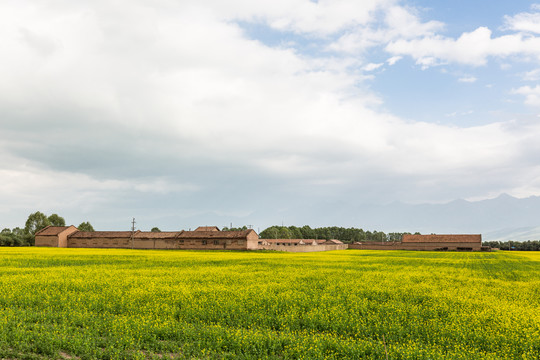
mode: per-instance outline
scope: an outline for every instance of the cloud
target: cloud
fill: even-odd
[[[398,61],[402,59],[402,56],[394,56],[392,57],[388,58],[386,62],[391,66],[398,62]]]
[[[477,81],[477,78],[473,76],[466,76],[468,77],[463,77],[458,79],[459,82],[469,83],[473,83]]]
[[[264,23],[274,29],[281,31],[290,31],[302,34],[315,34],[323,36],[334,34],[354,26],[361,26],[372,21],[373,14],[382,9],[388,9],[400,1],[396,0],[371,0],[359,2],[352,0],[331,1],[325,0],[320,1],[298,0],[266,0],[255,2],[236,0],[226,4],[218,1],[213,1],[211,6],[221,15],[231,19],[253,22]]]
[[[402,39],[390,42],[385,48],[389,53],[397,55],[408,55],[416,59],[417,64],[427,67],[450,63],[457,63],[475,66],[481,66],[486,64],[489,57],[499,57],[503,58],[517,54],[540,58],[540,38],[515,34],[492,38],[492,31],[485,27],[480,27],[471,32],[463,33],[459,38],[454,39],[437,35],[424,37],[410,40]]]
[[[441,22],[435,21],[421,22],[414,9],[397,6],[385,7],[378,13],[379,17],[373,16],[370,21],[357,26],[351,27],[341,36],[335,41],[328,46],[329,50],[347,53],[362,53],[372,47],[384,45],[391,41],[398,39],[413,39],[419,37],[432,35],[437,31],[441,30],[444,26]],[[398,57],[393,57],[398,61]]]
[[[529,71],[524,74],[523,75],[523,80],[528,81],[536,81],[540,80],[540,69],[535,69],[530,71]]]
[[[384,65],[384,63],[370,63],[366,65],[362,68],[366,71],[372,71],[378,69]]]
[[[413,10],[396,6],[396,1],[343,1],[335,8],[328,2],[295,1],[247,2],[161,2],[129,1],[86,3],[55,0],[42,5],[22,1],[0,11],[3,36],[0,58],[0,172],[3,180],[1,214],[10,214],[15,204],[26,214],[39,209],[83,210],[98,216],[116,219],[117,214],[140,210],[160,214],[219,212],[244,213],[310,199],[338,198],[361,202],[371,196],[375,201],[420,199],[428,193],[433,202],[483,185],[484,174],[494,168],[506,169],[499,179],[521,172],[540,130],[534,124],[526,128],[505,122],[466,128],[406,120],[388,113],[381,105],[381,99],[366,85],[361,63],[374,70],[385,63],[371,63],[350,54],[390,40],[388,65],[394,64],[405,55],[414,56],[423,67],[449,61],[480,64],[499,47],[510,54],[522,48],[535,49],[535,38],[519,36],[492,39],[489,30],[483,28],[454,40],[434,35],[443,25],[437,22],[421,22]],[[275,29],[327,40],[330,48],[349,54],[335,59],[332,54],[310,55],[291,47],[271,46],[250,37],[241,24],[249,20]],[[377,27],[372,15],[377,11],[385,26]],[[425,182],[445,185],[426,190]]]
[[[536,106],[540,106],[540,85],[536,85],[536,87],[524,86],[521,87],[512,91],[512,93],[517,94],[524,95],[525,97],[525,102],[527,105]]]
[[[538,34],[540,34],[540,12],[524,12],[511,16],[505,16],[504,18],[505,22],[504,29],[507,30]],[[531,9],[539,11],[540,7],[536,4],[531,6]]]

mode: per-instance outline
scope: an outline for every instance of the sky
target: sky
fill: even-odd
[[[352,206],[367,208],[377,203],[438,204],[460,199],[478,201],[506,194],[523,199],[540,193],[540,3],[522,1],[318,0],[200,1],[146,0],[84,1],[70,0],[2,0],[0,6],[0,228],[23,226],[29,214],[38,211],[62,215],[70,225],[88,221],[98,230],[125,230],[135,216],[138,228],[186,229],[202,225],[252,225],[260,230],[272,224],[326,226],[324,209]],[[315,208],[322,210],[299,224],[283,215]],[[361,218],[341,225],[363,227]]]

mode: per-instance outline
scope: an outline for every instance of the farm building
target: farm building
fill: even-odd
[[[201,227],[193,231],[165,232],[121,231],[103,231],[85,232],[79,231],[74,226],[66,227],[59,227],[49,226],[35,234],[35,246],[85,248],[122,248],[145,249],[226,249],[249,250],[257,249],[259,237],[254,230],[234,231],[221,231],[216,227]]]
[[[67,237],[72,234],[79,231],[75,226],[48,226],[35,234],[35,242],[36,246],[59,247],[67,247]]]
[[[481,235],[403,235],[402,242],[380,242],[356,243],[349,245],[338,240],[300,239],[260,239],[257,233],[252,229],[240,231],[222,231],[214,226],[202,226],[193,231],[163,232],[121,231],[101,231],[87,232],[79,231],[75,226],[65,226],[61,227],[49,226],[36,233],[34,245],[48,247],[88,248],[121,248],[144,249],[180,249],[213,250],[227,249],[234,250],[255,250],[259,249],[295,252],[307,252],[341,250],[349,248],[354,249],[389,250],[443,250],[466,251],[479,251],[488,249],[482,247]]]
[[[456,251],[475,251],[488,250],[482,247],[482,238],[480,234],[441,235],[418,235],[404,234],[401,242],[360,242],[349,245],[349,248],[357,249],[380,250],[420,250],[443,251],[447,250]]]
[[[259,239],[259,249],[293,252],[311,252],[320,251],[343,250],[348,248],[348,245],[339,240],[331,239],[333,240],[301,239]]]
[[[402,238],[402,245],[408,246],[422,250],[450,250],[473,251],[480,251],[482,246],[482,238],[480,234],[456,235],[418,235],[404,234]]]

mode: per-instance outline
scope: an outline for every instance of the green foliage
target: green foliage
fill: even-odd
[[[540,251],[540,240],[535,240],[533,241],[529,240],[521,242],[513,241],[508,241],[504,242],[496,241],[484,241],[483,244],[484,246],[488,246],[492,248],[498,248],[502,250],[506,250],[529,251]]]
[[[153,227],[151,230],[151,232],[161,232],[161,230],[157,227]]]
[[[80,230],[79,231],[87,232],[91,232],[95,231],[92,225],[88,222],[84,222],[78,225],[80,226],[76,227]]]
[[[531,252],[449,253],[395,251],[389,252],[353,250],[304,254],[257,252],[139,251],[112,249],[0,248],[0,358],[16,359],[386,359],[401,360],[410,359],[514,359],[531,360],[540,358],[540,321],[538,287],[540,280],[540,254]]]
[[[53,214],[48,217],[39,211],[37,212],[30,214],[25,224],[25,228],[23,229],[17,227],[12,230],[5,228],[0,234],[0,246],[31,246],[35,244],[35,235],[37,232],[50,225],[55,226],[65,226],[65,219],[57,214]]]
[[[53,214],[48,217],[48,220],[51,226],[64,226],[66,225],[65,220],[62,216],[61,218],[58,214]]]
[[[25,232],[31,235],[35,235],[35,233],[44,228],[50,225],[51,225],[49,220],[46,215],[38,211],[37,212],[30,214],[25,224]]]
[[[239,227],[224,227],[220,230],[225,231],[241,231],[248,230],[248,227],[244,225],[245,226]]]
[[[389,233],[388,235],[383,232],[376,231],[372,232],[357,228],[330,227],[312,228],[307,225],[301,227],[291,226],[287,227],[281,226],[272,226],[264,230],[260,233],[260,237],[264,239],[337,239],[347,243],[373,241],[379,242],[386,241],[401,241],[402,233]]]
[[[0,246],[29,246],[34,245],[34,236],[30,234],[25,232],[25,230],[17,227],[11,230],[7,228],[3,229],[0,234]]]

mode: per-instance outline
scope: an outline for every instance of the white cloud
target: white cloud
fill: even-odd
[[[363,67],[363,70],[368,71],[372,71],[380,68],[385,64],[383,63],[369,63]]]
[[[443,25],[437,22],[422,23],[412,10],[394,6],[397,1],[343,1],[338,3],[283,0],[255,2],[163,2],[127,1],[88,3],[53,1],[44,6],[22,1],[0,8],[0,25],[4,40],[0,52],[0,155],[4,214],[15,202],[26,209],[83,206],[95,209],[114,203],[128,192],[143,196],[201,193],[210,206],[214,200],[203,192],[214,190],[221,204],[232,203],[252,185],[252,194],[290,200],[276,189],[289,188],[292,180],[302,184],[336,184],[355,194],[393,192],[393,184],[380,185],[377,179],[392,179],[390,183],[411,184],[406,196],[413,197],[420,187],[413,179],[424,178],[436,182],[455,177],[481,179],[483,169],[504,168],[513,173],[540,129],[515,127],[504,122],[467,128],[406,121],[383,111],[378,95],[359,86],[365,79],[360,63],[374,70],[385,64],[358,60],[355,56],[336,59],[307,56],[293,48],[270,47],[248,37],[235,20],[267,23],[275,29],[310,34],[319,38],[346,33],[331,45],[336,51],[355,52],[390,40],[388,65],[393,65],[405,55],[411,55],[424,67],[452,61],[481,65],[491,54],[512,54],[526,50],[534,54],[537,39],[518,35],[492,39],[489,29],[480,28],[455,40],[434,35]],[[384,26],[377,28],[370,14],[381,10]],[[280,183],[274,187],[266,186],[269,179]],[[222,190],[228,184],[237,184],[231,191]],[[320,196],[320,187],[308,196]],[[448,186],[473,186],[462,183]],[[308,192],[309,186],[298,186]]]
[[[381,22],[377,17],[373,17],[370,22],[349,29],[336,41],[328,46],[330,50],[348,53],[360,53],[372,47],[383,45],[391,41],[398,39],[412,39],[423,36],[429,36],[440,30],[444,27],[442,23],[437,21],[421,22],[416,13],[412,9],[399,6],[393,6],[384,8]]]
[[[457,80],[460,82],[469,83],[473,83],[477,81],[477,78],[473,76],[465,76],[467,77],[462,77]]]
[[[540,38],[534,37],[525,37],[520,34],[507,35],[494,38],[491,37],[492,31],[485,27],[480,27],[473,31],[462,34],[459,38],[455,39],[444,37],[438,35],[409,40],[403,39],[390,42],[385,49],[392,54],[399,55],[408,55],[416,59],[417,63],[425,67],[451,62],[477,66],[485,65],[489,56],[502,57],[502,58],[518,54],[540,58]]]
[[[513,90],[512,93],[517,94],[524,95],[525,97],[525,103],[532,106],[540,106],[540,85],[536,85],[536,87],[524,86]]]
[[[391,66],[398,62],[398,61],[402,59],[402,56],[394,56],[387,59],[387,63]]]
[[[523,80],[528,81],[536,81],[540,80],[540,69],[535,69],[530,71],[529,71],[524,74],[523,75]]]
[[[505,24],[504,29],[509,30],[523,32],[531,33],[540,34],[540,12],[536,12],[532,13],[523,12],[513,16],[504,16]],[[534,4],[531,8],[538,11],[540,10],[538,4]]]
[[[240,19],[246,21],[264,22],[274,29],[282,31],[291,31],[299,33],[312,33],[322,35],[333,34],[349,27],[366,24],[372,20],[374,12],[392,7],[399,0],[369,0],[365,1],[345,0],[336,1],[326,0],[317,1],[303,0],[266,0],[254,2],[250,1],[234,0],[229,2],[213,1],[212,6],[221,15],[233,19]],[[210,5],[206,2],[205,6]]]

